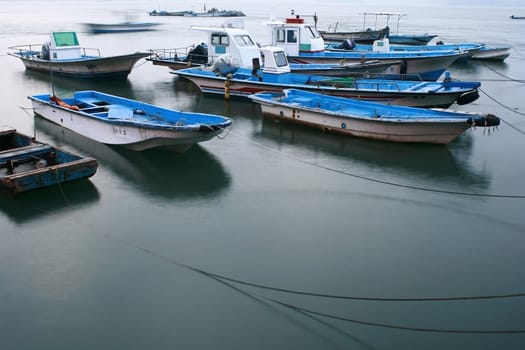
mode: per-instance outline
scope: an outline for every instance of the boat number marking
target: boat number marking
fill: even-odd
[[[112,130],[113,130],[113,134],[116,135],[127,135],[126,130],[127,129],[117,127],[113,127]]]

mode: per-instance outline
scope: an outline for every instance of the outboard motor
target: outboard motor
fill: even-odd
[[[340,48],[346,50],[353,50],[355,47],[355,42],[351,39],[346,39],[341,43]]]
[[[210,70],[220,76],[225,76],[230,73],[234,73],[239,67],[239,65],[234,63],[234,60],[231,54],[226,54],[219,56],[217,59],[210,68]]]
[[[51,43],[47,42],[46,43],[42,45],[41,52],[41,59],[46,60],[50,60],[50,44]]]
[[[204,64],[208,63],[208,51],[207,46],[205,43],[201,43],[194,48],[189,52],[187,57],[184,61],[189,61],[196,64]]]

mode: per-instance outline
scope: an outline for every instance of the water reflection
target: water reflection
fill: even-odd
[[[136,152],[117,147],[113,147],[102,144],[72,132],[42,118],[35,118],[35,125],[37,132],[37,137],[43,133],[49,136],[54,144],[67,144],[86,154],[96,158],[99,162],[99,167],[110,168],[118,177],[129,181],[136,188],[151,196],[170,198],[207,198],[219,195],[230,186],[231,178],[218,159],[199,145],[195,145],[186,152],[182,154],[158,150],[152,150],[141,152]]]
[[[49,73],[29,70],[25,70],[23,74],[25,79],[41,82],[48,82],[50,91],[52,89],[51,84],[57,95],[71,95],[73,91],[92,90],[102,91],[106,93],[123,96],[134,99],[134,95],[132,85],[129,80],[103,78],[85,79],[81,79],[57,75],[52,75]]]
[[[447,146],[420,144],[408,144],[376,141],[333,134],[326,134],[320,131],[289,124],[277,122],[269,119],[264,119],[260,127],[253,135],[255,139],[264,140],[264,144],[280,150],[284,148],[298,146],[313,153],[316,162],[322,163],[327,160],[325,154],[337,156],[338,160],[356,162],[370,170],[376,173],[380,171],[387,176],[399,176],[403,178],[400,182],[407,183],[416,177],[418,181],[431,181],[437,183],[434,187],[442,187],[443,181],[453,186],[487,188],[490,182],[489,176],[484,172],[473,169],[469,163],[470,150],[472,146],[472,139],[467,135],[460,137],[454,143]],[[291,150],[286,152],[293,154]]]
[[[61,186],[54,186],[16,195],[7,194],[2,192],[0,196],[0,209],[4,212],[14,221],[18,223],[22,223],[40,218],[44,218],[48,216],[62,214],[81,209],[85,210],[87,206],[93,205],[99,201],[100,195],[95,185],[89,180],[81,180],[62,184]]]

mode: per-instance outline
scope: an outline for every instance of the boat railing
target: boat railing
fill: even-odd
[[[35,57],[43,59],[41,56],[42,54],[42,50],[43,44],[26,44],[22,45],[11,46],[7,48],[22,57],[32,58]],[[90,56],[94,56],[101,57],[100,49],[92,48],[81,47],[81,51],[83,56]]]
[[[190,46],[179,48],[173,48],[151,49],[149,50],[150,54],[150,57],[158,59],[167,60],[176,60],[180,59],[181,60],[185,59],[196,46],[191,44]]]

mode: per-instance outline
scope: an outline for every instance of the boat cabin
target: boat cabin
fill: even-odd
[[[260,48],[250,34],[243,29],[230,26],[218,27],[205,27],[193,26],[192,29],[207,32],[208,58],[208,63],[211,64],[220,56],[225,54],[229,54],[235,59],[237,66],[251,68],[254,64],[254,60],[258,60],[259,64],[261,61],[261,55]]]
[[[297,15],[296,17],[288,18],[284,21],[272,21],[267,23],[271,31],[271,45],[273,46],[282,48],[288,56],[299,56],[300,53],[305,52],[323,52],[325,48],[324,40],[316,28],[312,25],[305,24],[304,19]]]
[[[82,50],[79,43],[76,32],[52,32],[50,35],[50,40],[43,45],[42,49],[42,53],[43,59],[54,60],[58,60],[77,59],[82,57]]]
[[[263,72],[266,73],[280,74],[285,73],[290,73],[291,71],[287,58],[286,54],[282,48],[269,46],[259,48],[262,54],[264,63],[263,66]]]

